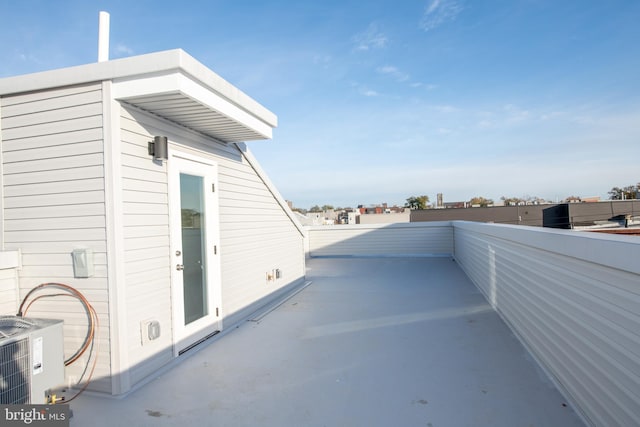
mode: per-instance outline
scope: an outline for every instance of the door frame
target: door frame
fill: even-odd
[[[222,315],[221,266],[219,252],[219,229],[218,170],[217,162],[211,159],[175,150],[169,147],[167,162],[170,240],[171,303],[173,345],[174,357],[178,356],[185,350],[195,345],[210,335],[222,330]],[[175,267],[182,263],[182,257],[175,252],[182,249],[180,175],[182,173],[204,176],[205,232],[206,281],[208,314],[186,325],[184,323],[183,273]]]

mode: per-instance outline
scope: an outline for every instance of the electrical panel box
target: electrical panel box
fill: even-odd
[[[63,321],[59,320],[28,318],[13,316],[0,316],[0,404],[46,404],[49,390],[64,383]]]
[[[74,249],[72,253],[73,259],[74,276],[77,278],[88,278],[94,276],[94,258],[92,249],[84,248]]]

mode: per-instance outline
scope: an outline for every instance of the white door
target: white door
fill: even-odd
[[[221,329],[221,297],[220,266],[218,252],[218,207],[216,191],[217,169],[215,163],[176,152],[172,152],[168,160],[171,234],[172,284],[174,343],[174,354],[180,354],[207,337]]]

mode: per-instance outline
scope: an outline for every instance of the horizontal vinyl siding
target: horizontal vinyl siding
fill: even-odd
[[[2,133],[4,244],[7,249],[20,249],[22,253],[22,266],[18,273],[20,299],[30,290],[43,282],[58,282],[75,287],[91,302],[100,317],[98,364],[89,390],[111,392],[110,373],[109,332],[104,191],[102,112],[102,96],[99,83],[10,96],[0,99],[2,110],[1,125]],[[64,319],[65,357],[71,356],[82,343],[87,330],[87,319],[81,303],[70,297],[49,297],[38,300],[29,310],[26,316]],[[91,248],[95,255],[95,276],[85,279],[74,279],[71,255],[72,250],[79,247]],[[80,378],[87,362],[88,351],[79,361],[66,368],[67,382],[71,385]],[[34,296],[61,292],[54,289],[45,289]]]
[[[0,269],[0,316],[5,315],[12,315],[16,314],[19,302],[18,303],[17,286],[17,270],[14,268],[8,268],[6,269]]]
[[[173,358],[171,312],[169,214],[167,172],[167,164],[154,162],[148,153],[147,145],[154,135],[162,133],[135,119],[125,108],[120,108],[121,146],[124,255],[124,266],[126,297],[126,311],[131,385],[136,384]],[[142,345],[141,322],[152,319],[159,321],[161,333],[158,339]]]
[[[271,294],[294,282],[302,280],[305,274],[304,267],[304,247],[303,236],[290,219],[267,185],[245,157],[239,157],[237,161],[230,161],[230,157],[224,157],[219,160],[219,191],[223,290],[223,302],[225,315],[230,316],[240,313],[252,304],[265,299]],[[271,273],[278,268],[283,277],[267,282],[267,273]],[[234,145],[226,147],[233,155],[238,156],[239,150]]]
[[[453,254],[453,232],[450,223],[446,222],[419,224],[389,224],[317,226],[308,228],[309,244],[309,256],[388,256],[401,255],[444,256]]]
[[[128,156],[123,175],[126,184],[125,223],[134,225],[149,221],[144,233],[130,233],[126,243],[127,275],[128,286],[132,280],[144,292],[158,292],[157,286],[164,286],[164,282],[157,283],[161,271],[165,271],[165,279],[169,281],[170,269],[168,223],[168,201],[166,191],[166,169],[152,169],[153,163],[147,153],[147,142],[155,135],[168,135],[172,148],[216,162],[218,167],[218,186],[220,239],[218,253],[221,258],[222,308],[223,319],[236,318],[255,303],[304,277],[303,237],[254,168],[234,144],[221,144],[194,132],[176,126],[129,107],[124,107],[122,119],[124,156]],[[146,262],[153,263],[156,268],[146,273],[156,275],[156,280],[149,280],[145,274],[136,272],[144,249],[153,251],[153,257]],[[142,307],[131,307],[129,313],[131,329],[139,328],[134,319],[153,315]],[[283,278],[266,283],[266,273],[280,268]],[[143,349],[131,340],[134,361],[145,357]],[[137,174],[128,174],[127,169],[133,171],[143,167],[146,178],[143,183],[135,183]],[[166,321],[170,322],[170,304],[166,301]],[[144,189],[153,189],[151,193],[143,194]],[[148,372],[141,367],[140,375]],[[160,269],[164,262],[165,270]]]
[[[640,279],[637,262],[640,257],[640,242],[633,237],[627,238],[592,236],[588,233],[535,231],[524,227],[507,228],[482,224],[455,223],[455,256],[460,265],[564,391],[592,425],[621,426],[634,425],[640,417]],[[576,256],[576,252],[596,255],[602,252],[602,258],[618,255],[635,261],[626,269],[617,264],[613,266]],[[557,237],[562,238],[562,245],[558,245]]]

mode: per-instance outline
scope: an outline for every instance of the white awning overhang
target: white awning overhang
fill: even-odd
[[[132,78],[114,81],[112,94],[116,100],[121,101],[217,139],[223,142],[235,142],[270,139],[272,135],[272,126],[234,102],[205,87],[190,77],[177,71],[170,74],[140,78]]]
[[[271,112],[180,49],[167,51],[15,77],[0,80],[0,95],[107,80],[113,83],[111,94],[115,100],[131,105],[180,125],[202,133],[222,142],[238,142],[271,139],[272,129],[277,126],[277,117]]]

